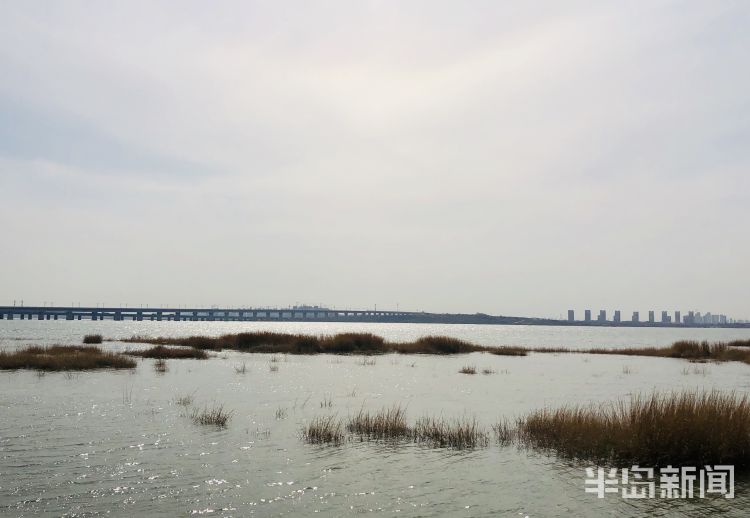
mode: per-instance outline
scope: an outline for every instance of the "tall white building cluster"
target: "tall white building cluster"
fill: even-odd
[[[681,311],[675,311],[671,315],[669,311],[661,311],[657,322],[657,312],[653,310],[649,310],[647,320],[642,321],[650,323],[689,325],[711,325],[744,324],[750,323],[748,320],[738,320],[729,318],[724,314],[713,314],[710,312],[703,314],[701,312],[691,311],[684,315]],[[602,309],[598,313],[595,322],[604,322],[621,323],[621,310],[614,310],[612,321],[607,319],[607,311]],[[633,311],[631,319],[632,324],[642,322],[640,317],[641,313],[638,311]],[[593,322],[591,309],[584,310],[584,317],[583,322]],[[569,309],[567,313],[567,320],[570,322],[576,322],[575,310]]]

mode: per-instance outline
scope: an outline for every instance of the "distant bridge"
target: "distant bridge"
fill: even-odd
[[[164,321],[348,321],[365,322],[410,321],[425,313],[398,311],[356,310],[336,310],[324,308],[295,308],[291,309],[277,308],[272,309],[242,308],[166,308],[90,307],[52,307],[0,306],[0,319],[41,320],[67,320]]]
[[[132,307],[15,306],[0,306],[0,320],[69,320],[158,321],[260,321],[283,322],[326,322],[468,324],[515,325],[593,326],[604,327],[705,327],[750,328],[750,324],[693,325],[654,322],[588,322],[522,317],[496,316],[481,313],[471,314],[462,314],[377,310],[333,309],[312,307],[298,308],[181,308],[159,307],[152,308]]]

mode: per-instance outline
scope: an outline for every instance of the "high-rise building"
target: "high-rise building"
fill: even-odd
[[[679,311],[675,311],[674,322],[677,324],[681,324],[681,312]]]
[[[606,317],[606,310],[600,310],[597,321],[598,320],[600,322],[604,322],[607,320]]]
[[[575,311],[571,309],[569,310],[568,311],[568,321],[571,322],[575,321]]]
[[[591,311],[592,310],[589,309],[585,310],[585,320],[586,322],[590,322],[591,320]]]
[[[648,314],[648,319],[649,323],[654,323],[655,321],[655,313],[652,309]]]
[[[621,311],[619,310],[614,311],[613,322],[618,323],[622,322],[621,321]]]
[[[632,317],[632,322],[637,323],[640,321],[639,314],[639,312],[638,311],[634,311]]]
[[[664,323],[668,323],[669,321],[669,316],[667,311],[662,311],[661,316],[661,322]]]

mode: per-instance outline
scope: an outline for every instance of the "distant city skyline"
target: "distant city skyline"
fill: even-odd
[[[750,319],[727,315],[722,313],[717,313],[707,312],[703,313],[693,310],[686,311],[678,310],[671,311],[667,310],[659,310],[660,315],[657,319],[657,310],[648,310],[648,317],[644,320],[641,319],[641,312],[638,310],[634,310],[629,322],[635,322],[696,324],[716,324],[739,323],[749,323]],[[614,310],[611,320],[607,318],[607,309],[600,309],[596,319],[592,319],[592,310],[585,309],[579,313],[574,309],[568,309],[566,321],[592,321],[613,322],[617,323],[622,321],[622,311],[618,309]]]
[[[716,308],[717,313],[749,316],[750,212],[750,66],[750,2],[608,2],[291,2],[217,1],[207,10],[204,2],[71,2],[3,2],[0,20],[0,206],[0,298],[39,301],[245,305],[287,305],[294,301],[320,301],[340,307],[386,307],[429,311],[558,317],[569,307],[602,309],[635,308]]]

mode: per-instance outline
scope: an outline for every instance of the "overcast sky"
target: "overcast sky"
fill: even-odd
[[[0,0],[0,305],[24,298],[25,303],[285,305],[300,302],[347,306],[558,317],[569,308],[640,310],[693,309],[750,318],[750,3],[744,1],[630,2],[350,2],[41,2]]]

